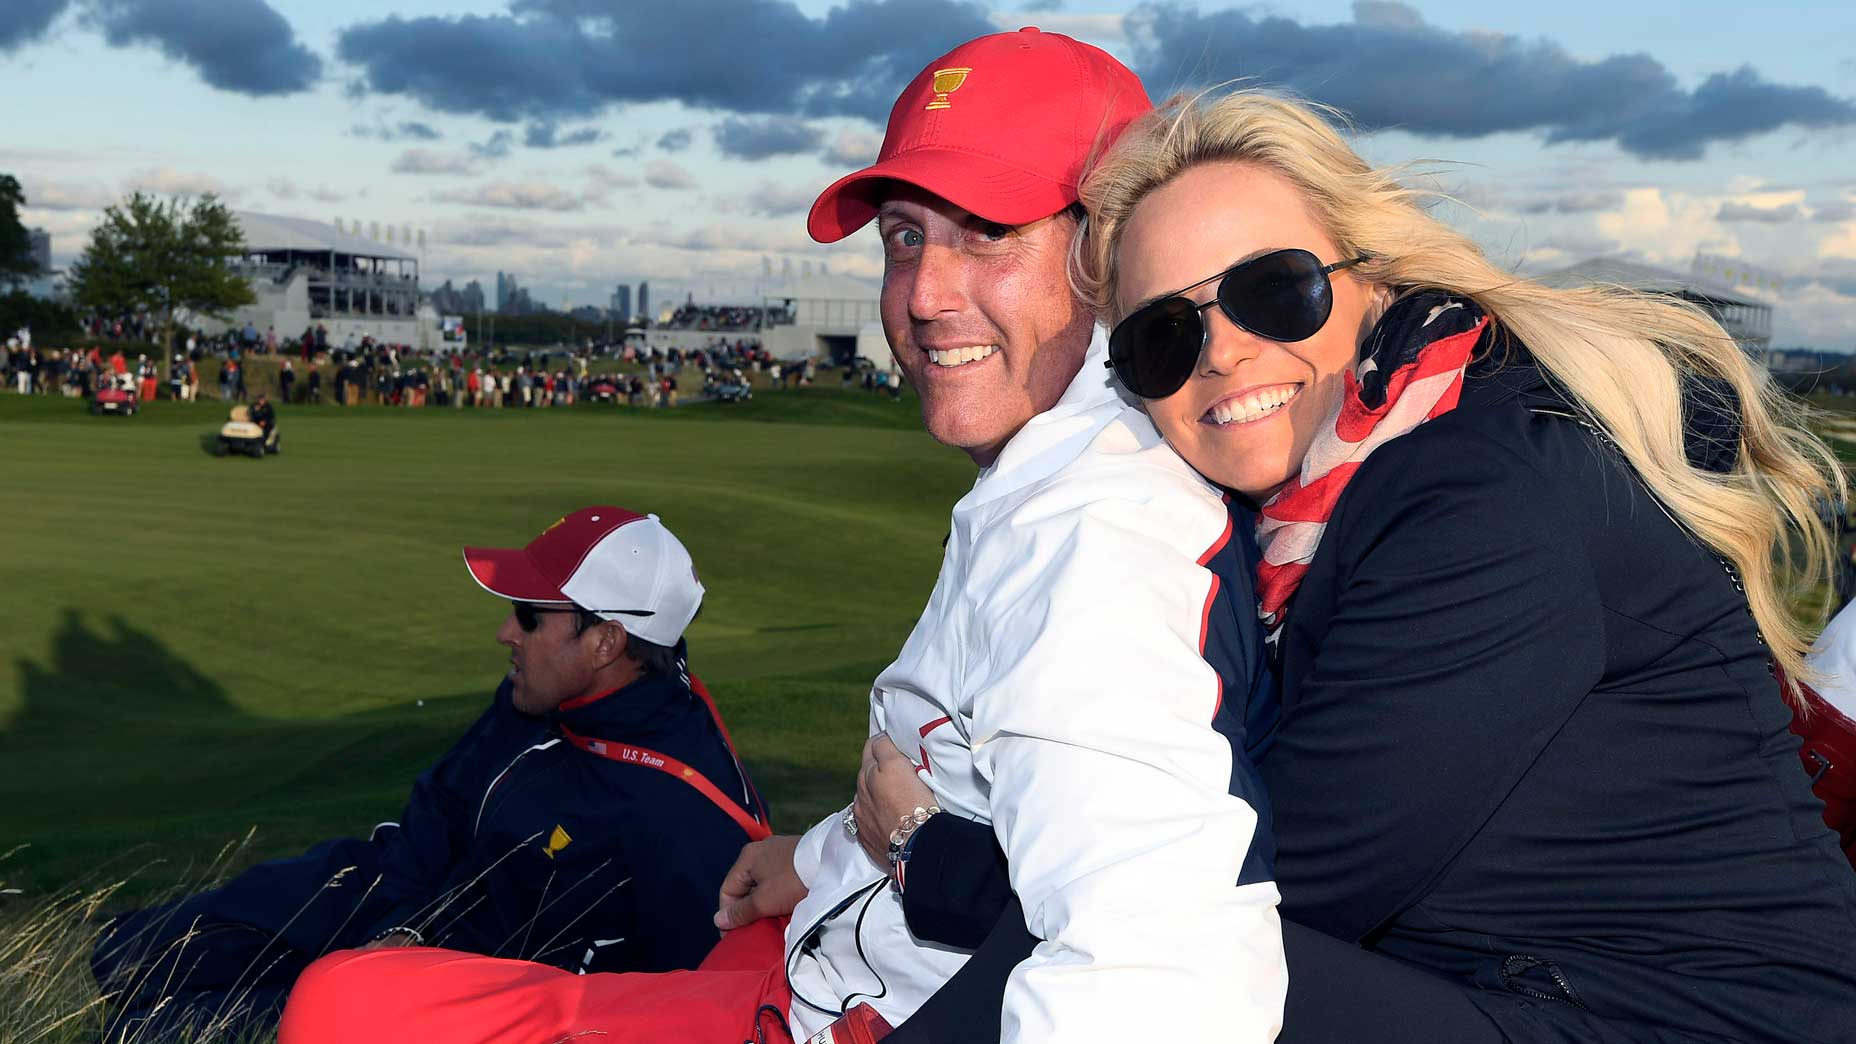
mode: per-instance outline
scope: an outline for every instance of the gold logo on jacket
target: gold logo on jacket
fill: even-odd
[[[557,824],[550,835],[543,853],[552,860],[557,854],[571,843],[572,839],[562,826]]]
[[[936,70],[932,74],[932,88],[935,93],[933,99],[926,105],[926,110],[951,109],[949,96],[961,87],[973,69],[967,67]]]

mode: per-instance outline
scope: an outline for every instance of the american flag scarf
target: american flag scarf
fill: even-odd
[[[1344,374],[1345,388],[1338,406],[1319,429],[1297,475],[1261,506],[1256,533],[1262,557],[1258,573],[1259,613],[1272,640],[1279,632],[1287,605],[1305,575],[1336,503],[1363,461],[1376,447],[1457,406],[1467,365],[1490,321],[1472,301],[1426,292],[1396,302],[1375,327],[1359,364]]]

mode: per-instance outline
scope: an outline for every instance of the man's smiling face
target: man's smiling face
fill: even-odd
[[[1070,289],[1065,266],[1076,222],[1066,212],[1013,228],[986,221],[920,188],[895,182],[877,216],[886,262],[880,310],[886,335],[899,365],[920,393],[925,427],[936,440],[963,449],[981,466],[990,465],[1006,442],[1031,418],[1053,406],[1079,370],[1091,337],[1093,320]]]

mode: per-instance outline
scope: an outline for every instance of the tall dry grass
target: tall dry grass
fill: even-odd
[[[88,963],[100,933],[121,904],[118,900],[134,884],[159,877],[164,864],[151,859],[120,875],[100,874],[49,893],[35,895],[13,883],[9,870],[22,845],[0,854],[0,1044],[92,1044],[106,1040],[114,1044],[267,1044],[275,1038],[273,1032],[255,1032],[235,1025],[237,1011],[229,1009],[162,1030],[159,1038],[120,1018],[111,997],[99,992]],[[150,906],[221,884],[248,855],[253,837],[228,844],[203,868],[186,874],[146,899]]]
[[[0,854],[0,1044],[269,1044],[275,1031],[252,1029],[245,1018],[255,992],[277,982],[267,974],[288,957],[281,941],[264,944],[223,994],[227,999],[210,1010],[176,1017],[185,1005],[168,983],[208,945],[200,925],[169,920],[145,928],[151,940],[168,940],[155,949],[153,941],[138,943],[152,951],[128,973],[125,991],[155,1005],[133,1017],[121,1011],[114,995],[101,994],[90,969],[91,954],[113,915],[130,906],[153,907],[217,887],[253,861],[253,831],[225,846],[206,865],[147,895],[141,886],[152,880],[173,880],[176,875],[158,860],[149,860],[116,877],[105,871],[48,895],[34,896],[6,885],[9,860],[20,848]],[[558,937],[594,910],[610,894],[630,881],[628,877],[596,896],[570,896],[571,886],[535,911],[497,951],[501,956],[544,961],[558,955]],[[436,896],[410,919],[411,927],[433,933],[442,920],[470,912],[464,901],[494,866],[542,838],[540,832],[518,843],[471,878]],[[581,911],[549,938],[535,939],[532,932],[542,912],[565,899]],[[357,866],[337,869],[321,888],[342,887]],[[308,896],[291,920],[309,908],[315,897]],[[349,916],[360,910],[365,892]]]

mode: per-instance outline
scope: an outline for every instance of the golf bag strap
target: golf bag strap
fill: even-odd
[[[561,725],[562,736],[571,744],[581,750],[613,761],[656,769],[684,782],[696,790],[736,822],[752,840],[761,840],[771,836],[770,826],[741,807],[699,771],[675,758],[637,745],[582,736]]]

